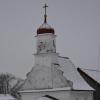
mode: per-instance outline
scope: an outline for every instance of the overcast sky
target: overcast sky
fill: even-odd
[[[61,56],[66,56],[70,58],[75,65],[76,67],[89,68],[96,69],[100,67],[100,62],[99,64],[100,58],[100,0],[0,0],[0,72],[8,72],[14,74],[19,77],[25,77],[26,73],[30,71],[33,66],[34,62],[34,57],[33,55],[36,51],[36,46],[35,37],[37,28],[43,23],[43,19],[44,9],[41,7],[46,3],[47,3],[49,7],[48,6],[47,12],[48,18],[48,22],[55,30],[57,37],[57,52],[59,52]]]

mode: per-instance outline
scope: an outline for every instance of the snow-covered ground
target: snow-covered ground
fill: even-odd
[[[0,94],[0,100],[17,100],[15,98],[8,94]]]

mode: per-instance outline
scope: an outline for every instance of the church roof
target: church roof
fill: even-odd
[[[86,81],[90,86],[97,90],[99,89],[100,91],[100,83],[99,83],[92,77],[88,75],[90,74],[88,74],[81,69],[82,68],[77,68],[78,71],[81,75]]]
[[[53,28],[48,24],[47,23],[43,23],[37,30],[37,34],[41,34],[50,33],[54,34],[55,32]]]
[[[79,68],[86,73],[86,74],[92,78],[97,82],[100,84],[100,71],[98,71],[94,69],[95,70],[91,69],[93,70],[89,69]]]
[[[59,63],[61,67],[61,71],[62,69],[64,72],[64,76],[69,80],[73,82],[73,89],[76,90],[95,90],[93,88],[88,85],[88,84],[79,73],[77,70],[77,69],[70,59],[67,59],[69,58],[59,56],[58,60],[59,58]]]

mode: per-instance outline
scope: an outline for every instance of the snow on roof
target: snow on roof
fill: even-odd
[[[100,83],[100,72],[96,72],[95,70],[93,71],[83,69],[81,69],[85,72],[96,81],[99,83]]]
[[[32,90],[34,89],[30,90],[25,90],[19,91],[21,94],[21,92],[25,93],[34,92],[42,92],[46,91],[44,92],[56,91],[63,91],[67,90],[68,91],[72,89],[69,87],[65,87],[63,88],[59,88],[47,89],[43,89],[39,90],[41,89],[37,90]]]
[[[0,94],[0,100],[17,100],[15,98],[8,94]]]
[[[72,81],[73,83],[73,89],[76,90],[95,90],[93,88],[89,86],[86,82],[78,72],[76,68],[73,63],[72,63],[70,59],[66,59],[66,57],[63,57],[59,56],[58,60],[59,58],[59,63],[61,67],[61,71],[62,69],[64,71],[64,75],[67,79],[68,80]]]

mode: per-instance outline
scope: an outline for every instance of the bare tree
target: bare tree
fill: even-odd
[[[12,75],[7,73],[6,74],[2,73],[1,75],[0,73],[0,93],[6,94],[10,92],[10,87],[11,89],[9,82],[10,84],[10,80],[11,81],[16,78]]]
[[[0,76],[0,94],[10,94],[14,97],[18,99],[20,99],[20,95],[18,91],[19,91],[20,87],[23,82],[23,80],[17,78],[13,75],[8,73],[3,74],[5,73],[1,73]],[[15,84],[12,86],[11,83],[12,81],[16,80],[17,80]]]

